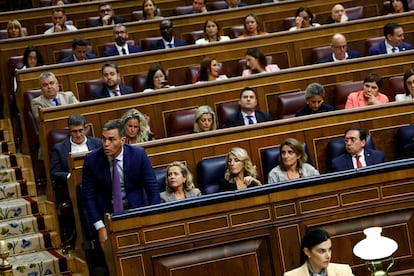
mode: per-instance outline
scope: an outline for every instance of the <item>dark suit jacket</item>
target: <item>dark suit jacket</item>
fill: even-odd
[[[69,194],[64,194],[67,189],[67,176],[70,172],[68,162],[68,154],[71,150],[71,146],[69,137],[64,140],[54,145],[51,161],[51,167],[50,172],[52,181],[56,182],[55,183],[56,197],[56,203],[60,203],[68,199]],[[97,138],[88,136],[87,139],[87,146],[89,150],[93,150],[98,148],[102,146],[101,140]],[[62,194],[63,197],[67,196],[67,198],[58,198],[58,194]],[[61,190],[61,189],[65,190],[61,193],[56,190]]]
[[[111,19],[114,21],[113,24],[124,23],[124,18],[117,16],[115,16]],[[92,23],[92,27],[101,26],[103,26],[103,23],[101,18],[98,19],[93,22]]]
[[[357,58],[361,56],[361,55],[358,51],[348,50],[347,49],[348,57],[347,59]],[[319,61],[321,63],[330,62],[334,61],[333,58],[332,54],[328,55],[328,56],[324,58]]]
[[[237,113],[230,117],[226,119],[225,126],[225,127],[229,127],[240,126],[245,125],[243,116],[241,112],[237,112]],[[272,120],[269,114],[270,113],[259,111],[261,110],[257,110],[255,111],[255,115],[257,122],[258,123]]]
[[[91,99],[96,99],[110,97],[110,96],[109,92],[106,86],[101,87],[103,88],[99,88],[92,91],[91,95]],[[129,94],[134,92],[132,87],[119,85],[121,95],[124,95]]]
[[[111,48],[105,51],[104,50],[103,56],[105,57],[112,56],[116,56],[120,54],[115,46]],[[143,51],[141,47],[142,46],[132,45],[127,45],[129,53],[131,54],[132,53],[142,52]]]
[[[386,51],[385,41],[376,44],[370,47],[368,51],[368,55],[373,55],[384,54],[388,53]],[[399,46],[399,51],[403,51],[410,50],[413,48],[411,44],[404,42],[402,42]]]
[[[69,56],[64,58],[59,62],[63,63],[67,62],[71,62],[75,61],[73,54]],[[96,58],[96,55],[91,53],[86,53],[86,55],[85,59],[87,60]]]
[[[104,153],[103,147],[102,147],[87,154],[84,159],[82,178],[82,199],[91,222],[91,224],[103,219],[104,213],[113,213],[112,198],[112,183],[110,169],[110,164],[107,157]],[[123,147],[123,166],[124,182],[127,199],[129,204],[128,208],[135,208],[160,203],[160,193],[155,174],[152,168],[151,163],[144,149],[140,147],[125,144]]]
[[[158,40],[154,41],[148,45],[149,49],[150,50],[165,49],[165,45],[162,38]],[[174,47],[178,47],[187,45],[185,41],[174,37]]]
[[[354,169],[351,155],[347,153],[345,153],[335,158],[331,161],[331,167],[333,171],[339,171],[351,169]],[[380,151],[371,149],[366,149],[365,147],[364,152],[365,160],[367,164],[367,166],[381,163],[386,161],[384,154]]]

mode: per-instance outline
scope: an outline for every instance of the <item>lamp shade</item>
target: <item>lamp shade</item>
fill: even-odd
[[[398,249],[398,244],[393,240],[387,237],[381,236],[382,228],[380,227],[370,227],[363,231],[366,236],[366,238],[360,241],[355,245],[353,249],[353,254],[366,261],[371,261],[384,259],[389,257]]]

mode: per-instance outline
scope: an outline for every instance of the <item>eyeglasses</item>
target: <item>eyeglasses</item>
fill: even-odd
[[[113,10],[111,9],[107,8],[109,9],[102,9],[101,8],[100,13],[108,13]]]
[[[332,46],[336,49],[346,49],[347,47],[347,45],[340,45],[336,46]]]
[[[86,130],[82,128],[83,129],[80,129],[76,130],[76,129],[69,131],[73,134],[82,133]]]
[[[120,35],[121,34],[122,35],[126,33],[125,31],[115,31],[115,33],[114,31],[115,35]]]

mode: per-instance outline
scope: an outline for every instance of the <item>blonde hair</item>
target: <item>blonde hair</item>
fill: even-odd
[[[166,171],[166,176],[165,180],[166,186],[166,191],[168,192],[172,192],[174,191],[170,188],[168,178],[168,172],[171,167],[179,167],[184,178],[185,177],[186,178],[185,182],[183,184],[184,189],[187,191],[189,191],[195,188],[194,181],[193,183],[193,178],[191,173],[184,163],[178,161],[174,161],[167,166]]]
[[[7,33],[9,37],[9,35],[8,30],[12,28],[13,27],[17,27],[19,30],[19,37],[24,37],[24,33],[20,22],[18,20],[14,19],[12,20],[10,20],[7,24]]]
[[[137,143],[144,142],[149,140],[150,132],[151,134],[150,128],[147,121],[145,117],[142,113],[135,109],[129,109],[121,118],[121,122],[125,127],[125,125],[129,119],[137,119],[139,122],[139,130],[137,135],[135,138],[135,143]]]
[[[198,122],[201,116],[205,114],[211,114],[212,116],[212,123],[210,131],[211,130],[216,130],[217,128],[216,119],[216,115],[210,106],[206,105],[201,105],[203,106],[198,107],[196,111],[195,116],[193,131],[196,133],[200,132],[200,128],[198,124]]]
[[[255,178],[257,177],[257,173],[256,168],[253,164],[246,150],[242,148],[238,147],[233,147],[227,155],[226,158],[226,168],[224,176],[225,180],[226,180],[230,183],[234,183],[236,182],[235,177],[236,179],[236,175],[231,174],[230,170],[228,167],[228,162],[230,154],[234,155],[238,160],[242,161],[244,165],[243,167],[243,171],[244,177],[247,176],[251,176]]]

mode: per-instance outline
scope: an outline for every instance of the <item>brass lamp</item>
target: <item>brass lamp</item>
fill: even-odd
[[[353,250],[353,254],[365,261],[367,265],[369,270],[372,272],[372,276],[387,276],[389,269],[393,266],[394,262],[392,255],[398,248],[398,244],[393,240],[389,238],[385,237],[381,235],[382,229],[381,227],[372,227],[364,229],[363,231],[366,236],[366,238],[360,241],[354,246]],[[390,263],[385,271],[383,268],[383,263],[386,261],[390,261]]]
[[[7,258],[9,255],[9,250],[6,242],[2,240],[0,240],[0,257],[2,260],[2,262],[0,264],[0,276],[12,276],[13,274],[12,269],[12,265],[8,263]]]

